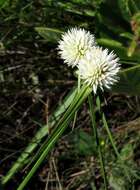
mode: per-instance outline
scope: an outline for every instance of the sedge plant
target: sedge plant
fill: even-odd
[[[69,30],[63,34],[58,46],[58,52],[60,56],[69,67],[75,68],[78,76],[78,85],[66,109],[61,112],[61,115],[57,121],[53,123],[53,127],[52,131],[42,145],[40,151],[36,155],[33,161],[32,166],[30,170],[22,181],[17,190],[23,190],[27,184],[48,154],[52,149],[61,136],[69,125],[72,120],[76,118],[78,109],[82,106],[83,102],[88,98],[91,118],[93,130],[95,137],[101,165],[101,171],[103,175],[105,190],[108,185],[102,152],[99,141],[100,138],[98,133],[96,121],[95,116],[95,111],[93,103],[91,94],[94,93],[94,97],[98,95],[98,90],[104,91],[104,89],[111,89],[111,86],[119,80],[118,74],[120,70],[120,66],[119,59],[113,52],[109,52],[109,50],[98,46],[95,40],[95,37],[90,32],[80,28],[80,29],[75,27]],[[3,177],[2,182],[4,186],[13,175],[16,171],[16,169],[10,174],[10,173]],[[112,137],[108,127],[107,124],[105,126],[107,130],[110,139],[113,144],[113,147],[117,153],[117,156],[120,156],[115,145],[112,140]],[[104,125],[105,123],[105,117],[103,117]],[[35,148],[35,144],[34,146],[31,150]]]

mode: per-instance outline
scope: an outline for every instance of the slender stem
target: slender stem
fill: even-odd
[[[100,104],[101,106],[100,101],[99,95],[97,99],[98,108],[100,111],[101,116],[102,114],[102,119],[103,123],[108,135],[113,148],[115,153],[116,153],[116,154],[119,159],[120,155],[114,142],[112,135],[110,131],[106,120],[105,115],[101,110],[101,108]]]
[[[96,120],[95,113],[93,105],[93,102],[91,94],[88,96],[89,108],[90,106],[90,113],[91,117],[92,125],[93,130],[96,141],[96,143],[98,151],[100,161],[102,173],[104,181],[105,190],[107,190],[107,180],[105,170],[104,161],[101,148],[100,143],[98,132],[96,124]]]
[[[80,92],[81,82],[80,73],[78,73],[78,79],[77,92],[79,93]],[[74,117],[72,128],[73,131],[74,128],[76,123],[77,115],[78,111],[76,111]]]
[[[120,155],[115,144],[111,133],[108,126],[104,113],[102,115],[102,119],[103,123],[108,135],[113,148],[115,153],[116,153],[117,156],[119,159]]]
[[[131,181],[128,171],[124,163],[123,162],[119,153],[116,146],[111,133],[108,126],[105,116],[104,112],[103,114],[102,112],[102,119],[103,123],[108,135],[113,148],[115,153],[116,153],[116,154],[122,165],[124,169],[125,174],[128,178],[130,182]]]
[[[98,145],[98,149],[100,161],[102,171],[104,182],[104,184],[105,190],[107,190],[107,179],[105,170],[104,161],[101,149],[100,142]],[[97,134],[98,136],[98,133]]]
[[[80,92],[81,82],[80,73],[78,73],[78,94]]]

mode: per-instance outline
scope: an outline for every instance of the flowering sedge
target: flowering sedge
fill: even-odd
[[[106,88],[110,89],[113,84],[118,81],[118,77],[117,75],[120,69],[119,58],[112,52],[109,53],[108,49],[104,49],[104,50],[100,47],[96,46],[94,36],[84,29],[72,28],[62,35],[62,39],[59,41],[59,45],[58,47],[61,58],[65,60],[63,61],[69,65],[67,66],[73,66],[71,67],[77,66],[79,75],[81,79],[90,86],[92,87],[94,93],[96,94],[98,86],[102,91]]]

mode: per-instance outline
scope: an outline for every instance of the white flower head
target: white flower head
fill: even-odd
[[[64,63],[67,63],[68,65],[73,67],[78,65],[79,61],[86,55],[86,53],[92,49],[92,47],[96,45],[95,42],[94,37],[90,32],[80,28],[81,29],[75,28],[73,28],[69,30],[62,35],[62,39],[59,41],[58,50],[59,48],[59,53],[62,59],[64,59]]]
[[[117,75],[120,69],[119,58],[112,52],[109,53],[108,49],[103,49],[99,47],[93,47],[91,51],[82,59],[80,61],[78,65],[80,77],[89,85],[92,86],[93,90],[93,92],[96,94],[98,86],[103,92],[104,87],[110,89],[111,85],[118,81],[118,77]]]

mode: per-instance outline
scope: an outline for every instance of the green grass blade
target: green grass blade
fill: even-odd
[[[114,150],[118,158],[120,156],[115,144],[112,136],[107,123],[104,113],[102,115],[102,119],[104,126],[106,130],[111,143]]]
[[[140,93],[140,76],[139,78],[140,74],[140,64],[139,64],[136,66],[130,67],[126,69],[120,71],[119,75],[119,79],[118,84],[117,82],[114,86],[113,84],[112,91],[114,92],[127,94],[134,95],[139,95]]]
[[[47,41],[57,43],[63,33],[63,31],[53,28],[43,27],[35,27],[35,29],[39,34],[41,36]]]
[[[49,119],[48,125],[45,125],[41,128],[39,130],[29,144],[21,154],[17,160],[8,172],[2,179],[2,184],[6,184],[18,170],[22,168],[27,162],[27,160],[31,154],[35,149],[43,138],[48,134],[48,126],[52,126],[54,125],[56,121],[58,121],[60,117],[69,106],[74,98],[77,92],[77,88],[75,86],[64,100],[62,104],[62,105],[57,107],[56,110]]]
[[[129,180],[131,183],[131,181],[128,170],[127,169],[121,158],[121,157],[116,146],[111,133],[108,126],[104,113],[102,115],[102,119],[103,123],[108,135],[110,141],[115,153],[116,154],[118,159],[120,160],[122,165],[124,169],[125,174],[126,176]]]
[[[61,120],[59,120],[59,121],[49,138],[46,144],[45,149],[33,167],[27,175],[20,185],[17,190],[22,190],[26,185],[38,168],[43,161],[46,156],[47,156],[48,152],[52,149],[54,145],[63,133],[72,119],[74,114],[82,104],[83,102],[87,97],[90,94],[91,90],[92,89],[85,87],[87,86],[83,86],[81,89],[80,93],[78,93],[70,107],[67,110],[64,114]]]

